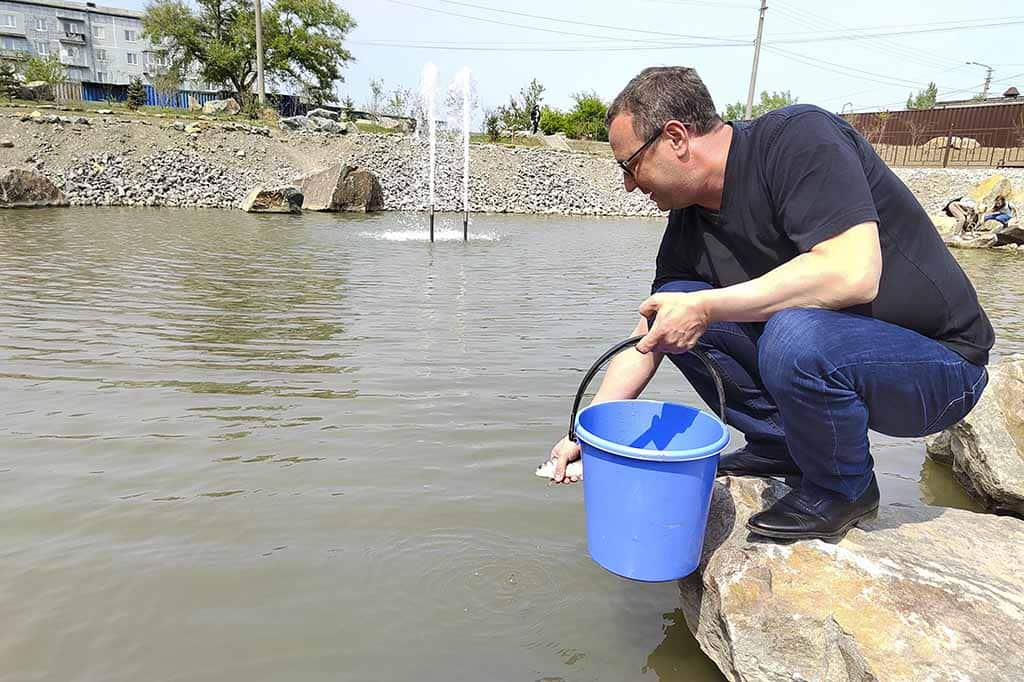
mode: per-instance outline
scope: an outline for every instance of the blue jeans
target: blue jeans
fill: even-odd
[[[991,213],[984,216],[984,221],[995,220],[1001,222],[1004,226],[1008,224],[1012,217],[1009,213],[1001,212],[994,212],[996,213]]]
[[[750,448],[765,455],[792,459],[803,473],[802,487],[813,494],[828,491],[853,500],[863,493],[871,481],[874,463],[869,450],[868,429],[899,437],[920,437],[941,431],[963,418],[975,405],[988,381],[987,372],[938,342],[896,325],[860,315],[820,309],[796,308],[779,311],[764,323],[713,323],[696,344],[706,352],[721,374],[725,388],[727,421],[745,434]],[[704,365],[690,354],[668,355],[712,409],[718,409],[715,385]],[[704,282],[674,281],[660,288],[658,292],[689,292],[712,288]]]

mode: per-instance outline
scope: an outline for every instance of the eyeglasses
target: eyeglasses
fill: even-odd
[[[647,140],[647,141],[625,160],[615,160],[622,170],[624,174],[634,180],[636,179],[631,167],[634,161],[650,146],[659,139],[663,131],[659,130],[656,134]]]
[[[639,148],[625,160],[616,160],[616,162],[622,170],[624,174],[634,180],[636,179],[631,167],[636,159],[642,154],[642,152],[660,138],[665,129],[662,129],[650,138]],[[683,127],[689,127],[693,124],[687,123],[683,123]]]

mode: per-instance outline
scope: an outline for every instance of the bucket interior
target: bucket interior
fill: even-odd
[[[702,457],[719,452],[729,442],[728,430],[720,420],[704,412],[688,406],[668,402],[641,400],[622,400],[591,405],[579,414],[577,426],[579,437],[589,444],[615,454],[642,459],[677,461]]]

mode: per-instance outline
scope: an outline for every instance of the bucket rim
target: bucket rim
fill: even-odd
[[[678,462],[699,460],[719,454],[728,444],[731,438],[728,428],[718,417],[704,410],[687,405],[666,401],[634,399],[635,400],[616,400],[593,404],[581,410],[577,417],[575,431],[578,438],[587,444],[612,454],[632,459],[656,462]],[[670,404],[696,412],[712,420],[720,427],[722,434],[716,441],[702,447],[683,450],[648,450],[610,441],[595,435],[582,426],[581,421],[584,414],[593,408],[611,405],[618,403],[642,403],[662,405]]]

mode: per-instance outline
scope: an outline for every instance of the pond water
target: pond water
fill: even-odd
[[[0,554],[0,680],[219,680],[292,679],[721,680],[685,628],[676,584],[638,585],[603,572],[586,555],[581,487],[550,486],[531,473],[563,431],[581,374],[603,350],[629,333],[648,289],[664,221],[475,215],[466,245],[457,216],[441,216],[439,242],[428,244],[424,217],[404,214],[267,216],[215,211],[76,209],[0,213],[0,510],[5,535]],[[873,438],[884,502],[972,507],[945,469],[925,461],[921,440]],[[1009,253],[958,253],[999,332],[997,355],[1024,351],[1021,260]],[[645,395],[693,403],[697,396],[667,362]]]

